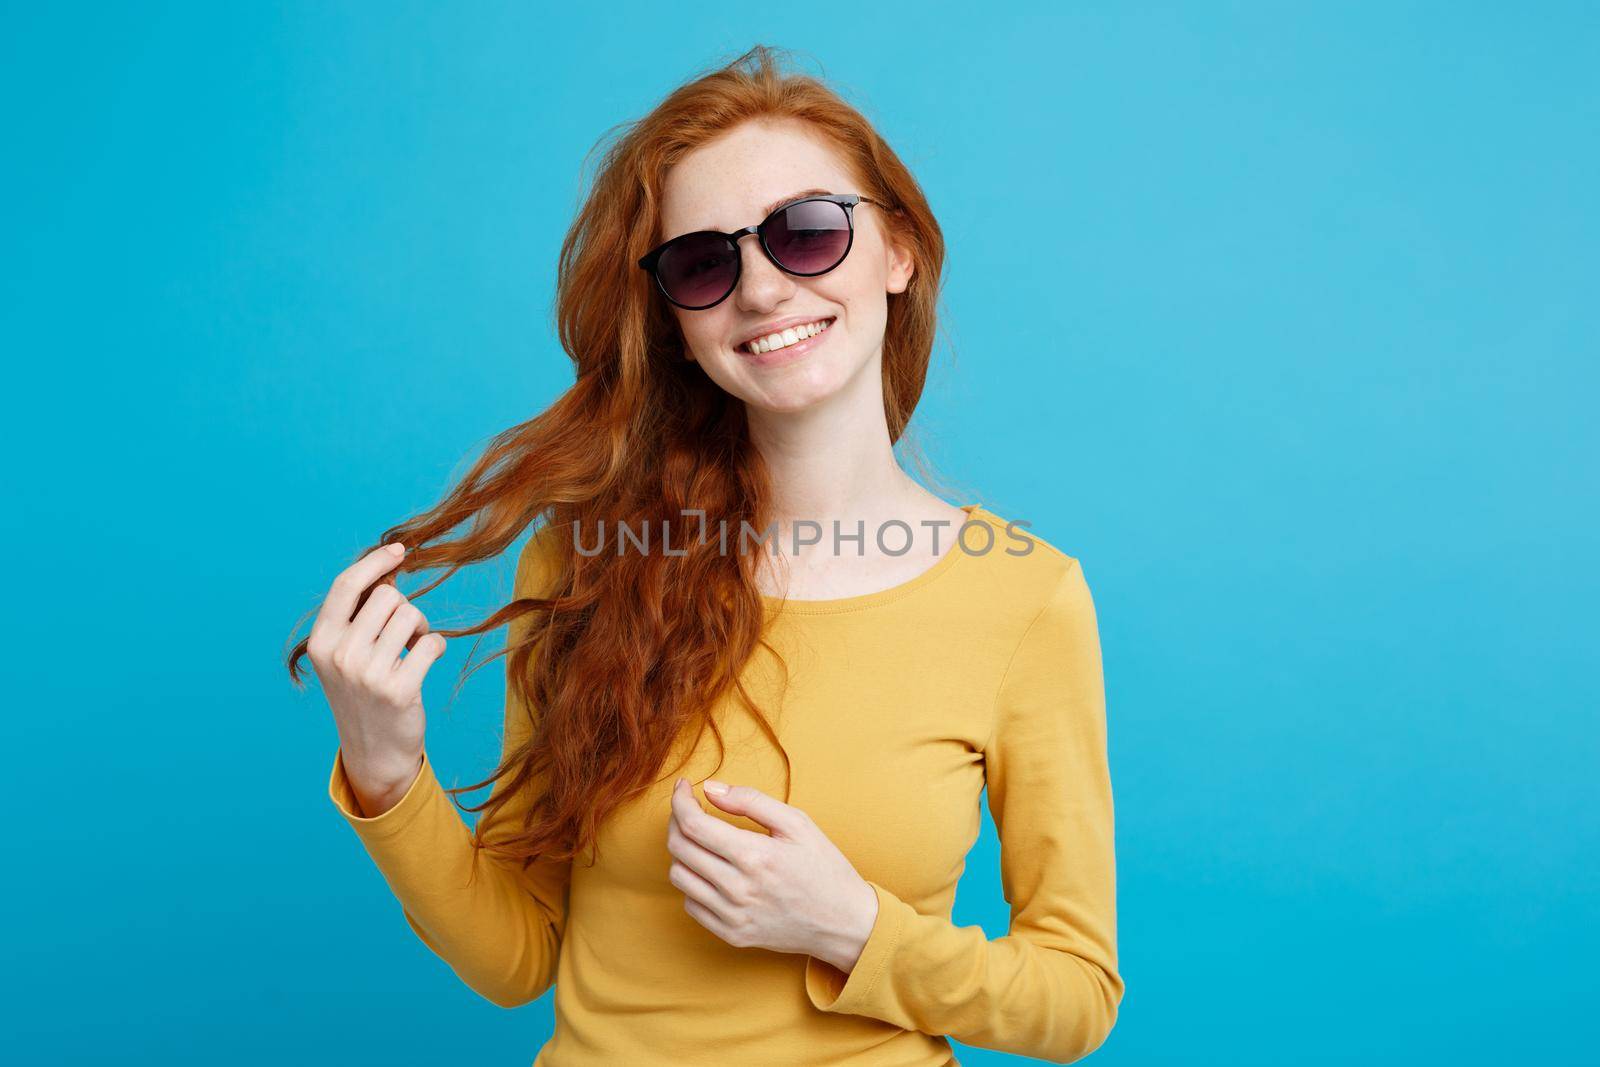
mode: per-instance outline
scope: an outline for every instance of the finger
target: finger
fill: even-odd
[[[701,809],[691,786],[686,783],[674,787],[671,808],[678,821],[680,831],[700,846],[738,867],[739,857],[751,847],[751,838],[765,836],[733,826]]]
[[[680,861],[671,865],[668,875],[669,882],[681,891],[685,896],[703,906],[725,922],[731,922],[734,916],[733,910],[734,906],[716,887]]]
[[[686,912],[705,928],[727,944],[733,944],[730,929],[731,924],[726,923],[717,914],[691,898],[686,897],[684,905]]]
[[[420,691],[423,680],[431,667],[440,657],[447,646],[446,638],[438,634],[431,634],[419,640],[414,648],[403,657],[395,673],[396,682],[402,685],[408,690],[414,687]]]
[[[379,635],[397,610],[410,601],[394,586],[384,582],[373,587],[362,607],[347,629],[344,641],[352,650],[361,650],[370,655]]]
[[[805,817],[801,811],[752,786],[736,785],[719,795],[708,788],[705,795],[715,806],[731,813],[743,815],[767,829],[775,836],[793,840],[805,829]]]
[[[403,553],[394,551],[392,546],[383,546],[369,553],[336,576],[330,587],[319,616],[319,622],[326,622],[335,633],[342,634],[355,613],[357,603],[361,595],[372,583],[395,567],[403,558]]]
[[[678,819],[674,815],[669,817],[668,836],[668,852],[679,862],[691,868],[695,873],[715,887],[719,893],[727,896],[734,879],[740,876],[738,869],[728,861],[703,847],[685,834]]]
[[[377,639],[373,654],[375,659],[391,670],[398,666],[401,649],[410,645],[412,637],[428,632],[427,621],[421,610],[408,600],[396,607]]]

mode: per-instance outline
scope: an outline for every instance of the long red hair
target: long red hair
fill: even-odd
[[[681,537],[686,511],[703,510],[708,530],[767,529],[768,473],[748,439],[744,403],[726,393],[685,356],[676,321],[635,261],[656,243],[663,174],[685,154],[751,119],[802,119],[827,139],[859,182],[857,191],[887,206],[880,217],[915,259],[906,291],[889,295],[882,370],[885,411],[891,438],[899,446],[923,389],[934,341],[944,250],[942,233],[916,180],[863,115],[818,79],[780,71],[772,48],[757,46],[730,63],[684,83],[641,119],[619,127],[560,250],[557,309],[560,342],[574,363],[577,381],[542,413],[493,437],[484,453],[435,508],[384,531],[372,547],[399,540],[410,550],[398,570],[447,569],[410,597],[424,595],[464,565],[496,556],[532,527],[553,556],[540,596],[518,596],[474,628],[437,631],[450,638],[510,625],[505,654],[516,708],[535,709],[491,777],[451,795],[505,780],[484,803],[461,808],[484,813],[474,842],[513,862],[570,858],[592,845],[608,812],[650,788],[684,727],[718,730],[709,712],[720,698],[734,690],[777,742],[771,725],[740,682],[741,668],[764,642],[767,610],[756,580],[759,552],[721,551],[714,535],[703,543]],[[595,531],[616,531],[620,521],[636,531],[671,525],[675,552],[578,553],[571,534],[576,522],[589,551]],[[486,845],[482,832],[500,806],[539,783],[518,829]],[[288,653],[289,674],[298,683],[309,637]]]

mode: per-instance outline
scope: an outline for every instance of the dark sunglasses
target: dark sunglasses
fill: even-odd
[[[705,310],[718,304],[735,290],[741,274],[742,260],[737,241],[754,233],[767,257],[778,267],[791,275],[812,277],[827,273],[843,262],[853,244],[853,209],[859,203],[880,203],[869,198],[853,194],[811,196],[780,207],[759,224],[731,232],[697,231],[674,237],[643,256],[637,264],[652,274],[661,293],[673,304],[686,310]]]

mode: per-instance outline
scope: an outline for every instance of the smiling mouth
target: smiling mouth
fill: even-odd
[[[835,321],[836,317],[830,317],[754,339],[737,346],[737,351],[747,355],[759,355],[782,350],[825,332]]]

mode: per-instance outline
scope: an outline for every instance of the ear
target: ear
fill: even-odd
[[[886,288],[887,293],[897,294],[905,291],[914,272],[915,264],[910,248],[891,237],[888,241],[888,251],[889,265]]]

